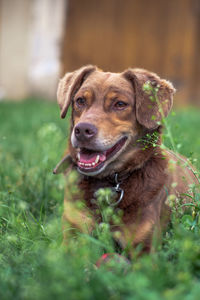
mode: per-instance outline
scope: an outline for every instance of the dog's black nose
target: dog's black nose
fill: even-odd
[[[75,135],[77,139],[77,140],[82,141],[88,141],[95,137],[97,133],[98,130],[97,129],[93,124],[87,123],[81,123],[77,124],[74,130]]]

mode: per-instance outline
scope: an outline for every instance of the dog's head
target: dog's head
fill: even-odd
[[[161,79],[155,74],[142,69],[129,69],[121,73],[116,73],[104,72],[91,65],[89,65],[71,73],[67,73],[59,83],[57,94],[58,102],[61,109],[61,117],[65,118],[69,106],[72,105],[72,122],[70,148],[72,159],[76,162],[79,172],[87,175],[94,176],[100,174],[109,174],[114,171],[119,171],[124,163],[128,161],[133,153],[137,151],[136,141],[141,137],[144,132],[152,132],[158,128],[162,118],[167,116],[172,106],[172,98],[175,90],[170,82]]]

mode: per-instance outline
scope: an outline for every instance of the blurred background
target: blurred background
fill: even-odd
[[[107,71],[119,72],[129,67],[142,67],[158,73],[161,77],[171,80],[178,91],[175,98],[175,105],[200,105],[200,1],[192,0],[100,0],[0,0],[0,99],[15,100],[27,99],[30,97],[43,98],[56,101],[56,89],[58,80],[65,72],[74,70],[85,64],[94,64]]]

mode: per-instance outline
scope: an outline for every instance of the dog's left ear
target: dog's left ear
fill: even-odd
[[[89,74],[97,69],[96,66],[91,65],[87,65],[75,71],[70,73],[66,73],[64,77],[60,80],[57,91],[57,100],[61,110],[61,118],[65,118],[67,111],[69,107],[74,94],[76,93],[82,84]]]
[[[157,128],[162,118],[167,116],[171,109],[173,102],[173,95],[176,91],[173,86],[170,82],[162,79],[154,73],[147,71],[143,69],[129,69],[123,73],[124,77],[132,82],[135,93],[136,109],[136,117],[138,122],[142,125],[148,129],[152,130]]]

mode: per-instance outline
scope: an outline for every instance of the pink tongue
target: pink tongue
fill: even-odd
[[[100,159],[99,157],[99,161],[103,162],[104,161],[106,160],[106,155],[103,153],[89,153],[91,154],[87,153],[88,154],[84,153],[80,153],[80,162],[83,163],[92,163],[96,161],[97,155],[99,155]]]

